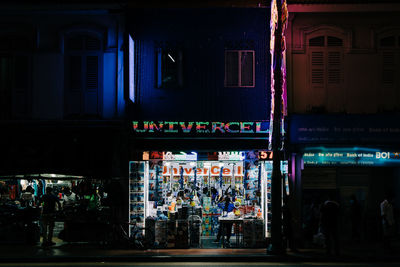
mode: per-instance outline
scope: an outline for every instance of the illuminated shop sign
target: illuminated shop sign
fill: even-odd
[[[304,165],[313,166],[356,166],[354,165],[363,166],[400,166],[400,151],[387,151],[378,149],[362,148],[307,148],[304,152],[303,157]]]
[[[173,163],[167,164],[163,166],[162,173],[163,176],[168,176],[172,174],[173,176],[177,176],[181,175],[186,176],[194,176],[195,172],[197,176],[220,176],[222,170],[222,176],[232,176],[233,173],[235,177],[236,176],[243,176],[243,164],[238,164],[236,165],[219,163],[215,162],[208,165],[209,166],[205,165],[202,167],[193,166],[193,164],[187,163],[188,164]]]
[[[245,157],[244,152],[237,151],[233,151],[231,152],[218,152],[218,160],[238,160],[240,161],[244,160]]]
[[[269,133],[269,121],[244,121],[216,122],[204,121],[206,122],[194,121],[187,122],[177,121],[133,121],[132,124],[133,130],[135,134],[156,135],[172,135],[176,134],[185,135],[256,135],[260,134],[264,136]]]
[[[192,161],[196,161],[197,159],[197,154],[196,152],[192,152],[189,154],[184,152],[180,152],[180,154],[174,154],[171,152],[165,152],[163,156],[163,160],[175,160]]]

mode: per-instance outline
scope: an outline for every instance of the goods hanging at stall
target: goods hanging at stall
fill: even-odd
[[[150,240],[151,247],[164,248],[211,247],[263,247],[270,232],[270,207],[272,162],[270,157],[263,157],[268,151],[236,151],[232,152],[197,153],[143,152],[143,160],[130,162],[130,208],[129,219],[131,223],[138,225],[152,236],[155,240]],[[281,167],[287,188],[287,161],[281,161]],[[228,199],[232,204],[232,210],[224,211],[223,202]],[[228,229],[221,232],[220,227],[226,223],[234,225],[230,228],[231,234]],[[219,242],[211,242],[217,238],[219,232],[227,237]]]
[[[54,215],[54,229],[53,231],[54,241],[60,242],[65,241],[69,242],[80,241],[92,242],[93,241],[104,241],[108,232],[108,226],[110,219],[110,211],[108,197],[108,185],[111,181],[89,179],[85,177],[55,174],[32,174],[28,175],[22,175],[6,176],[0,177],[0,237],[1,243],[24,243],[35,244],[40,241],[41,227],[41,216],[43,208],[43,197],[47,188],[52,188],[52,194],[56,196],[61,206],[56,205],[56,209]]]

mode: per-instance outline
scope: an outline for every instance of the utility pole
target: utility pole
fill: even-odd
[[[273,165],[271,181],[271,216],[271,243],[267,252],[270,254],[285,254],[282,238],[282,178],[280,165],[281,159],[281,135],[282,111],[282,96],[283,76],[281,68],[282,67],[283,51],[282,47],[284,41],[283,37],[282,6],[282,2],[286,0],[271,0],[271,10],[277,9],[275,12],[271,12],[271,32],[274,27],[274,32],[270,35],[275,37],[271,64],[273,64],[273,83],[272,105],[272,135],[270,139],[270,147],[272,147],[273,155]]]

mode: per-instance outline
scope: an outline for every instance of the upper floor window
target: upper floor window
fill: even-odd
[[[225,87],[255,87],[255,54],[254,50],[225,50],[225,77],[224,81]]]
[[[340,86],[343,81],[343,40],[333,36],[324,35],[310,38],[308,44],[309,44],[310,70],[310,79],[312,87],[316,87],[325,88],[333,86]]]
[[[161,42],[156,45],[156,88],[181,88],[183,85],[183,50],[181,47],[181,45],[167,42]]]
[[[400,65],[400,34],[394,35],[382,37],[379,41],[380,56],[381,70],[381,84],[387,87],[392,87],[399,86],[400,82],[399,78],[400,72],[398,68]]]
[[[32,52],[33,44],[32,39],[21,34],[6,34],[0,36],[0,120],[19,119],[26,119],[31,117],[31,98]]]
[[[75,118],[98,118],[101,116],[102,90],[102,42],[100,38],[85,34],[74,34],[66,38],[65,45],[65,89],[64,94],[65,98],[65,113],[66,117]]]

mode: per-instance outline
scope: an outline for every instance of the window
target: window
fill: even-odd
[[[133,40],[131,35],[129,33],[128,38],[129,47],[128,58],[128,73],[129,93],[129,98],[134,104],[135,102],[135,93],[136,95],[135,88],[135,45],[134,40]]]
[[[98,118],[100,115],[102,86],[102,44],[100,39],[92,36],[79,34],[70,36],[66,38],[65,47],[65,90],[64,94],[65,98],[65,116],[69,118]]]
[[[308,55],[308,71],[311,94],[309,109],[313,112],[322,112],[326,110],[333,111],[341,111],[344,105],[343,88],[343,73],[344,66],[343,62],[344,52],[344,43],[342,38],[328,34],[320,34],[322,35],[313,36],[307,40],[308,47],[307,51]]]
[[[255,69],[254,50],[225,50],[225,87],[255,87]]]
[[[0,120],[19,119],[26,119],[30,118],[31,114],[31,54],[33,43],[31,39],[21,35],[12,34],[0,36]]]
[[[380,53],[381,65],[381,82],[384,86],[389,87],[394,87],[400,82],[397,78],[400,74],[397,69],[400,64],[399,60],[400,54],[400,36],[393,35],[384,37],[379,40]]]
[[[311,71],[311,85],[314,87],[324,87],[339,85],[342,83],[343,62],[342,58],[343,54],[342,50],[343,42],[340,38],[338,38],[331,36],[319,36],[309,40],[310,53]]]
[[[157,88],[179,88],[183,86],[183,53],[181,49],[176,47],[160,47],[156,49],[156,74]]]

